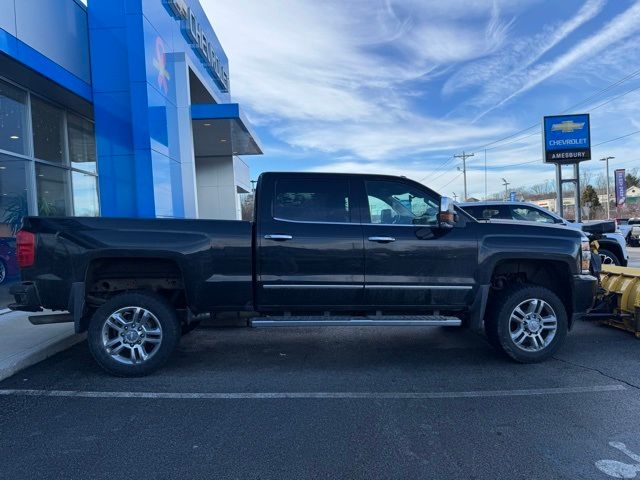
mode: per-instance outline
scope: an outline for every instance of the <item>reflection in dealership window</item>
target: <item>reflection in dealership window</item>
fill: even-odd
[[[62,129],[63,123],[63,111],[49,103],[31,94],[31,104],[33,136],[34,156],[39,159],[45,160],[57,163],[63,163],[64,157],[64,149]]]
[[[94,127],[93,123],[85,119],[70,113],[67,113],[67,122],[69,153],[72,168],[80,169],[94,173],[96,172],[96,151]]]
[[[69,195],[68,170],[36,163],[36,177],[38,208],[38,215],[43,216],[61,216],[68,215],[70,208]]]
[[[433,225],[437,224],[438,201],[431,197],[428,193],[417,188],[400,182],[386,181],[366,181],[366,189],[368,198],[370,218],[370,223],[381,224],[418,225]]]
[[[7,83],[0,81],[0,150],[3,150],[25,155],[27,154],[26,147],[27,143],[26,132],[27,113],[26,100],[26,92],[23,91]]]
[[[15,253],[15,234],[20,229],[23,217],[28,214],[26,187],[26,170],[27,161],[0,154],[0,309],[11,303],[12,298],[9,294],[9,286],[19,280],[19,273]]]
[[[96,180],[95,176],[89,174],[73,171],[72,176],[74,216],[98,216],[99,214]]]

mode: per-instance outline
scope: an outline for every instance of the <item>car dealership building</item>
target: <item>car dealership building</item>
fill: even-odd
[[[240,217],[240,194],[251,190],[249,170],[241,155],[262,154],[260,145],[238,104],[231,102],[229,61],[202,7],[197,0],[90,0],[87,8],[77,0],[0,0],[0,237],[12,237],[23,214],[87,216],[201,218],[235,219]]]

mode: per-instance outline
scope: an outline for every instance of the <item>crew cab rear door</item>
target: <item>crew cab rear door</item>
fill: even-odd
[[[363,304],[364,276],[364,250],[362,228],[359,222],[359,210],[354,208],[351,190],[351,181],[349,176],[317,174],[267,174],[259,185],[256,250],[257,304],[260,309],[269,308],[284,310],[316,309],[320,307],[355,307]]]
[[[474,276],[477,266],[477,236],[473,227],[478,224],[469,220],[466,226],[460,225],[451,229],[441,229],[438,225],[439,197],[417,184],[403,179],[383,179],[372,177],[361,182],[360,191],[363,198],[359,201],[364,207],[362,212],[365,253],[365,301],[369,306],[392,307],[458,307],[470,304],[474,294],[475,281]]]

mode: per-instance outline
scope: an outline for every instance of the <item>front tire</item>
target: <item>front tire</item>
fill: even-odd
[[[0,262],[0,284],[4,283],[7,277],[7,269],[3,261],[1,259]]]
[[[610,250],[606,249],[599,248],[598,253],[600,257],[602,265],[611,265],[620,266],[621,262],[617,255]]]
[[[180,336],[180,324],[175,311],[163,297],[151,292],[133,292],[116,295],[95,311],[90,321],[87,336],[89,348],[96,362],[106,371],[117,376],[134,377],[147,375],[164,365],[179,342]]]
[[[534,363],[544,361],[550,357],[558,350],[565,340],[568,328],[568,320],[566,310],[563,303],[554,292],[548,289],[540,286],[528,284],[520,284],[507,289],[499,293],[488,316],[485,320],[485,329],[490,343],[514,360],[521,363]]]

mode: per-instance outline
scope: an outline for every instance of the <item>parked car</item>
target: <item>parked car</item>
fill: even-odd
[[[11,237],[2,237],[0,240],[0,284],[5,283],[8,279],[17,277],[19,274],[19,268],[16,259],[15,244],[15,239]]]
[[[522,202],[485,201],[481,202],[463,202],[458,204],[468,213],[478,219],[487,219],[492,218],[560,225],[577,230],[582,230],[587,223],[581,223],[571,222],[550,211],[532,203]],[[599,252],[602,264],[609,264],[621,266],[627,266],[629,257],[625,239],[620,233],[616,232],[612,221],[612,227],[609,233],[603,233],[598,241],[600,245]]]
[[[553,225],[478,222],[445,197],[407,178],[373,175],[302,173],[265,173],[258,178],[254,221],[27,217],[18,236],[18,257],[22,270],[22,283],[11,288],[16,300],[10,309],[36,312],[44,308],[69,312],[58,320],[73,321],[77,332],[87,331],[89,348],[97,362],[111,374],[130,376],[147,374],[165,362],[179,341],[181,327],[207,312],[250,311],[252,326],[404,326],[427,325],[460,326],[485,330],[491,344],[518,362],[538,362],[550,357],[562,344],[569,329],[592,305],[598,280],[589,273],[591,256],[589,242],[582,232]],[[57,321],[52,316],[37,316],[40,322]]]
[[[634,226],[640,225],[640,218],[631,218],[629,219],[616,219],[616,224],[617,228],[625,239],[628,245],[633,246],[639,246],[636,238],[632,236],[632,231]]]
[[[631,230],[629,233],[628,239],[630,245],[636,247],[640,246],[640,219],[634,218],[635,219],[630,219],[628,224],[631,226]]]

